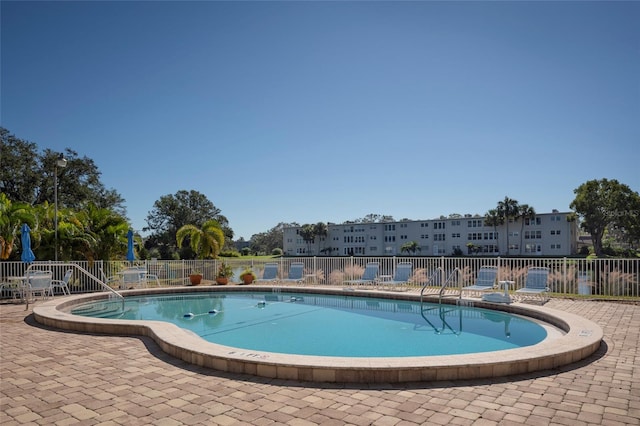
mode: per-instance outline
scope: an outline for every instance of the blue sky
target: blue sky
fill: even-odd
[[[576,187],[590,179],[615,178],[639,192],[640,92],[640,2],[214,2],[93,2],[1,2],[1,125],[20,138],[59,152],[68,147],[96,161],[104,184],[122,194],[134,230],[141,230],[154,202],[162,196],[192,189],[205,194],[228,219],[237,237],[249,238],[282,222],[345,222],[373,213],[417,220],[458,213],[484,214],[506,196],[532,206],[539,212],[568,211]]]

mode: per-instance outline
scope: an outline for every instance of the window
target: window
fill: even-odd
[[[486,253],[497,253],[498,251],[497,246],[493,245],[483,245],[483,252]]]
[[[541,225],[541,219],[540,217],[536,217],[534,218],[527,218],[525,221],[525,225]]]
[[[452,233],[451,236],[453,238],[460,238],[461,234],[460,236],[460,233]]]
[[[528,243],[530,244],[525,244],[525,253],[536,253],[541,251],[541,247],[539,245],[532,243]]]

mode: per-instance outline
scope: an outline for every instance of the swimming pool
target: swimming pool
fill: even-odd
[[[169,322],[196,334],[209,342],[243,349],[289,354],[346,357],[396,357],[465,354],[503,350],[535,345],[547,337],[547,329],[540,324],[520,316],[473,307],[391,300],[340,295],[316,295],[300,293],[262,292],[251,293],[223,292],[196,295],[142,296],[127,298],[124,309],[118,301],[94,302],[74,308],[71,314],[128,320],[156,320]]]
[[[32,308],[35,321],[49,327],[70,331],[115,335],[146,336],[153,340],[161,350],[173,357],[191,364],[220,371],[301,382],[376,383],[391,383],[504,377],[510,375],[548,370],[579,361],[593,354],[600,346],[603,335],[602,329],[596,324],[577,315],[544,307],[520,304],[496,305],[479,301],[466,301],[482,308],[490,308],[492,312],[505,312],[522,316],[544,323],[548,333],[547,338],[536,344],[525,347],[467,354],[389,357],[350,357],[286,354],[234,347],[205,341],[193,332],[164,321],[142,319],[134,320],[83,317],[70,312],[83,304],[108,301],[109,297],[105,292],[85,295],[73,295],[42,302]],[[144,296],[192,296],[219,291],[239,293],[248,292],[272,292],[272,286],[250,286],[211,287],[207,286],[130,290],[122,292],[126,298]],[[319,295],[360,296],[400,304],[419,301],[419,294],[358,290],[345,292],[341,289],[300,287],[294,290],[305,298]],[[463,334],[466,326],[463,320]],[[433,329],[424,333],[434,333]]]

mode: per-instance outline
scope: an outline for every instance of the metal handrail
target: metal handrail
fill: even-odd
[[[437,266],[431,274],[422,288],[420,294],[420,301],[422,305],[423,299],[423,297],[425,289],[431,284],[437,275],[438,273],[442,272],[442,268]]]
[[[443,294],[446,288],[448,283],[451,282],[452,277],[457,273],[458,279],[462,273],[460,269],[456,267],[449,275],[443,284],[439,292],[439,299],[441,300],[443,296]],[[462,292],[459,292],[459,296],[461,299],[461,296]]]
[[[109,286],[104,282],[100,279],[84,268],[76,264],[70,263],[54,263],[53,266],[70,267],[75,268],[96,282],[100,285],[106,290],[113,294],[122,301],[122,308],[124,311],[125,300],[124,296],[114,289]],[[41,265],[31,265],[26,269],[25,275],[28,276],[28,272],[32,269],[33,266],[43,266]],[[25,297],[26,301],[26,310],[28,310],[29,304],[29,296]]]

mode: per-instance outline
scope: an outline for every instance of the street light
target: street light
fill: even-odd
[[[62,153],[60,153],[58,158],[56,162],[54,173],[54,231],[55,235],[54,254],[54,259],[57,263],[58,259],[58,184],[57,180],[58,168],[66,168],[67,162]]]

